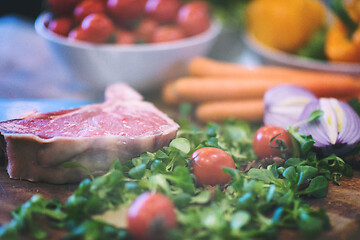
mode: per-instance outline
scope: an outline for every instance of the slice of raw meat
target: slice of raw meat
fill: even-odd
[[[77,182],[87,177],[86,173],[79,168],[65,168],[61,165],[66,162],[78,162],[87,168],[95,175],[100,175],[106,172],[111,164],[116,159],[125,162],[139,155],[145,151],[153,152],[168,144],[175,136],[179,126],[165,114],[156,108],[153,104],[140,100],[135,91],[131,93],[123,93],[122,96],[128,95],[131,100],[117,100],[111,97],[103,103],[88,105],[76,108],[47,113],[37,113],[31,114],[21,119],[15,119],[0,122],[0,131],[2,138],[2,146],[4,150],[8,173],[11,178],[35,181],[43,181],[58,184],[73,182]]]

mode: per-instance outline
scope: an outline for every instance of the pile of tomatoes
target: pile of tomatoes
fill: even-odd
[[[181,39],[199,34],[205,31],[209,28],[211,20],[210,16],[209,5],[203,1],[162,0],[47,0],[47,5],[48,9],[52,14],[52,19],[46,23],[46,27],[54,33],[61,35],[70,39],[95,43],[108,43],[125,44],[148,43],[156,43],[167,42]]]

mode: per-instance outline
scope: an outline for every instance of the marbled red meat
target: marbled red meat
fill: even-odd
[[[147,103],[141,102],[120,102],[112,102],[105,104],[92,105],[79,108],[48,113],[38,114],[29,118],[9,120],[1,122],[1,129],[4,134],[31,134],[43,139],[49,139],[57,137],[86,137],[120,135],[121,136],[133,137],[152,134],[155,135],[161,133],[163,129],[168,123],[166,119],[153,111],[152,106],[145,107]]]
[[[47,113],[35,113],[20,119],[9,120],[0,122],[0,131],[3,138],[3,146],[7,160],[7,168],[10,178],[25,179],[32,181],[44,181],[54,183],[76,182],[87,176],[81,169],[73,168],[63,168],[62,163],[67,162],[77,162],[85,166],[97,176],[107,171],[113,160],[119,159],[123,162],[127,161],[145,151],[155,151],[168,144],[176,135],[178,125],[165,114],[160,111],[152,104],[141,100],[140,95],[132,94],[125,94],[129,100],[121,99],[116,99],[115,89],[126,89],[126,86],[111,86],[112,92],[104,103],[88,105],[76,108]]]

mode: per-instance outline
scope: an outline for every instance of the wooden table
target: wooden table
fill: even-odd
[[[73,192],[78,186],[78,184],[72,184],[56,185],[44,183],[35,183],[24,180],[18,180],[10,179],[6,171],[5,167],[0,167],[0,224],[4,224],[12,219],[11,215],[11,211],[16,207],[24,203],[30,199],[32,195],[38,194],[42,195],[45,199],[49,200],[54,198],[58,198],[63,204],[66,200]]]
[[[340,186],[336,186],[330,183],[328,197],[321,199],[311,199],[306,201],[316,208],[320,207],[325,208],[329,215],[333,229],[323,234],[319,239],[332,239],[336,240],[347,239],[360,239],[360,171],[356,171],[353,179],[343,179]],[[15,207],[24,203],[28,200],[35,194],[41,194],[45,199],[49,200],[58,197],[63,204],[79,184],[73,184],[57,185],[42,183],[34,183],[22,180],[17,180],[9,179],[5,168],[0,166],[0,224],[3,224],[11,220],[11,212]],[[280,236],[280,239],[302,239],[303,237],[298,233],[285,230]]]

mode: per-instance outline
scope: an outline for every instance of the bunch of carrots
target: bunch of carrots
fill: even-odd
[[[259,66],[252,68],[245,67],[234,63],[222,62],[202,57],[198,57],[190,61],[188,69],[189,76],[177,79],[165,85],[163,89],[163,99],[165,103],[173,105],[184,103],[192,103],[196,104],[196,118],[204,123],[209,121],[220,122],[228,118],[239,119],[252,122],[258,122],[262,121],[264,109],[263,96],[268,89],[277,85],[284,84],[292,84],[301,86],[311,91],[319,97],[332,97],[345,100],[360,96],[360,80],[353,76],[342,74],[336,74],[303,70],[272,66]]]

